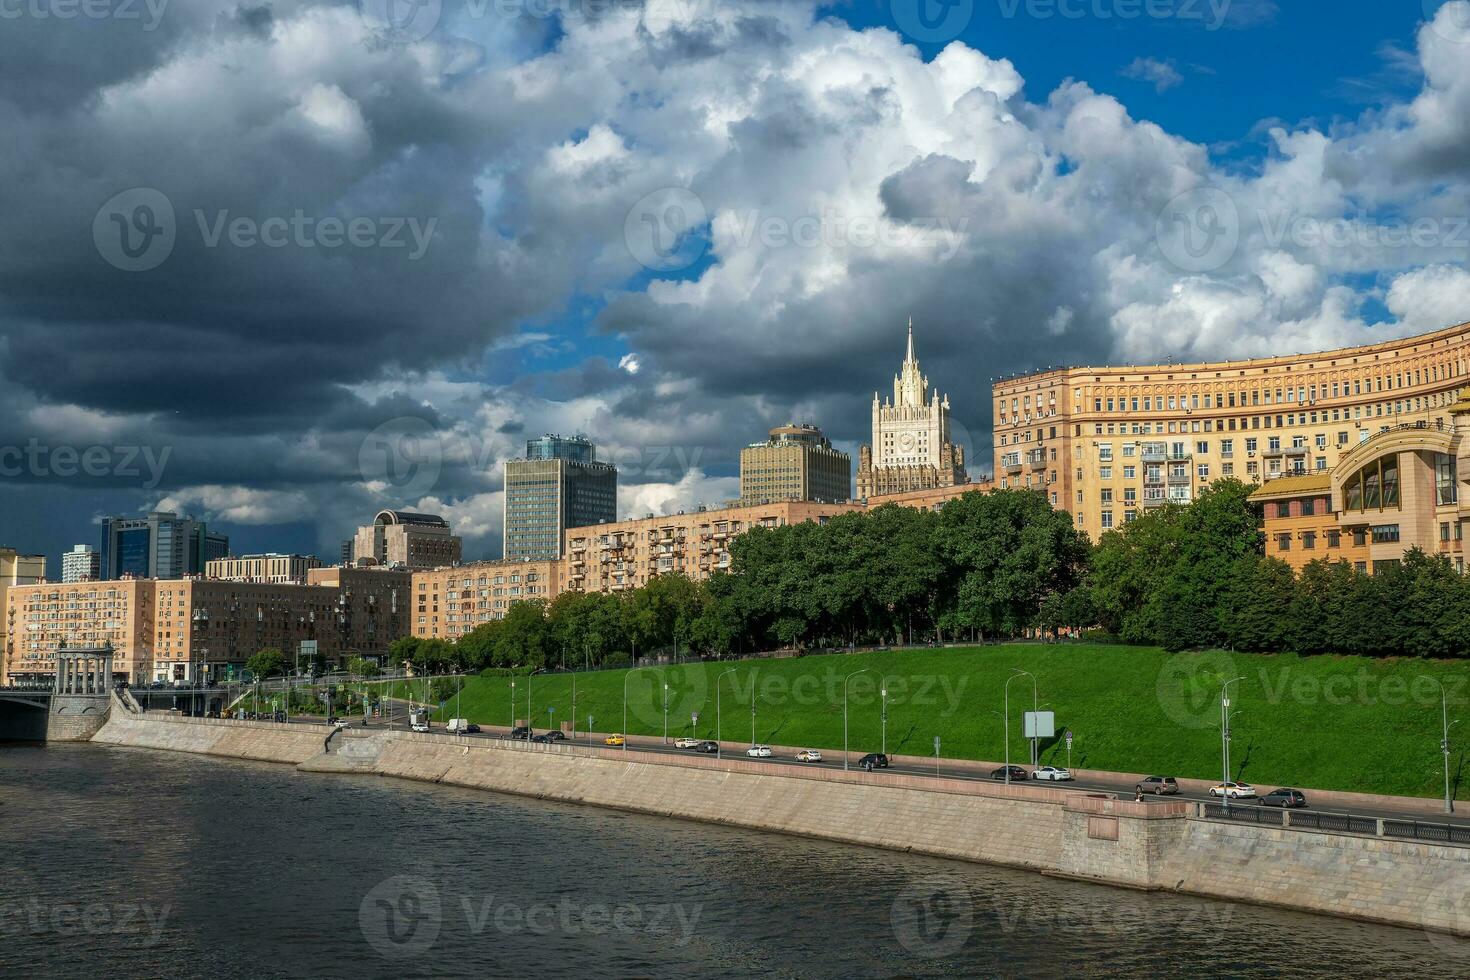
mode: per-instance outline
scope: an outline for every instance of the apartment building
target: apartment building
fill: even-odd
[[[740,500],[746,505],[787,500],[846,501],[851,498],[851,460],[848,454],[835,449],[816,425],[790,423],[770,430],[766,441],[749,445],[740,452]]]
[[[376,515],[372,524],[360,527],[353,538],[351,550],[355,564],[384,566],[407,569],[432,568],[457,562],[461,559],[462,539],[453,534],[447,522],[440,516],[390,510],[383,510]]]
[[[66,583],[95,581],[101,578],[100,554],[95,547],[84,544],[78,544],[62,555],[62,581]]]
[[[586,591],[618,592],[639,587],[657,575],[678,573],[699,581],[730,567],[729,540],[754,527],[775,527],[807,521],[823,523],[836,515],[864,509],[861,503],[826,503],[789,501],[744,507],[738,506],[622,521],[597,526],[569,529],[566,534],[564,588]]]
[[[206,563],[205,578],[251,583],[306,584],[309,570],[322,568],[322,562],[314,556],[288,555],[271,553],[212,560]]]
[[[1039,488],[1093,538],[1167,501],[1187,503],[1214,480],[1228,476],[1259,483],[1285,476],[1327,472],[1377,432],[1407,424],[1445,425],[1458,389],[1470,380],[1470,324],[1374,345],[1274,358],[1197,364],[1064,368],[1005,380],[993,385],[996,485]]]
[[[155,580],[127,579],[118,581],[61,583],[47,582],[10,587],[4,612],[7,629],[4,651],[4,671],[12,683],[47,683],[55,676],[55,651],[63,642],[76,646],[113,646],[115,676],[137,684],[151,678],[153,668]]]
[[[1252,501],[1262,504],[1266,554],[1285,560],[1298,570],[1313,559],[1346,560],[1363,572],[1376,572],[1399,561],[1410,547],[1447,557],[1461,572],[1465,570],[1464,527],[1470,516],[1470,496],[1459,488],[1470,474],[1470,391],[1468,387],[1448,409],[1449,419],[1418,419],[1374,429],[1367,438],[1351,446],[1330,470],[1269,480],[1252,494]]]
[[[415,637],[455,640],[479,625],[504,618],[513,602],[554,599],[561,589],[564,563],[554,560],[528,561],[487,561],[414,572],[412,585],[413,601],[411,631]]]

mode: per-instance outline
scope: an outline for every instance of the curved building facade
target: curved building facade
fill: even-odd
[[[1343,457],[1378,432],[1404,425],[1446,426],[1459,389],[1470,383],[1470,322],[1431,333],[1372,345],[1284,357],[1196,364],[1066,368],[1008,379],[993,385],[995,476],[998,487],[1036,487],[1094,538],[1167,501],[1186,503],[1212,481],[1226,476],[1263,484],[1279,477],[1329,473]]]

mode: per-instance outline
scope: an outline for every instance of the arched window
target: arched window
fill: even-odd
[[[1351,476],[1344,486],[1346,510],[1359,510],[1397,508],[1399,504],[1399,474],[1396,454],[1388,454],[1367,465]]]

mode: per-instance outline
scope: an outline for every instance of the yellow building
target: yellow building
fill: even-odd
[[[786,500],[847,501],[851,496],[851,460],[847,454],[835,449],[819,428],[813,425],[791,423],[770,430],[768,441],[749,445],[740,452],[740,500],[746,505]]]
[[[479,562],[414,572],[412,586],[413,598],[411,632],[416,637],[454,640],[481,624],[503,618],[512,604],[521,601],[554,599],[562,586],[563,562],[555,560],[529,561],[504,560]]]
[[[41,555],[24,555],[12,548],[0,547],[0,685],[8,684],[6,669],[8,658],[5,653],[8,648],[7,640],[10,627],[7,611],[7,593],[12,586],[33,584],[45,579],[45,557]]]
[[[1247,482],[1262,482],[1288,475],[1326,472],[1380,430],[1406,424],[1448,424],[1447,409],[1470,377],[1470,323],[1427,334],[1368,346],[1275,358],[1195,364],[1065,368],[1006,380],[993,385],[996,485],[1039,488],[1093,538],[1166,501],[1188,502],[1213,480],[1232,476]]]
[[[55,650],[64,642],[76,646],[113,646],[115,674],[137,684],[150,678],[153,664],[155,580],[126,579],[117,581],[61,583],[47,582],[12,587],[8,592],[5,616],[10,628],[4,652],[5,672],[16,683],[45,683],[55,675]]]
[[[205,578],[239,582],[289,584],[305,584],[309,570],[323,567],[320,559],[312,556],[271,554],[212,559],[206,563]]]
[[[566,532],[564,588],[586,591],[618,592],[639,587],[657,575],[678,573],[697,581],[730,567],[729,540],[754,526],[775,527],[807,521],[823,523],[835,515],[864,509],[861,504],[789,501],[743,507],[739,506],[615,522],[594,526],[570,529]]]

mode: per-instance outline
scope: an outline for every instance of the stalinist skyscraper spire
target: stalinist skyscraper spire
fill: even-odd
[[[892,401],[881,401],[876,392],[872,404],[873,437],[871,446],[864,445],[860,451],[857,493],[859,498],[969,483],[964,464],[964,449],[950,443],[949,400],[936,391],[930,392],[928,379],[922,372],[915,352],[912,317],[909,317],[906,355],[898,373],[894,376]]]

